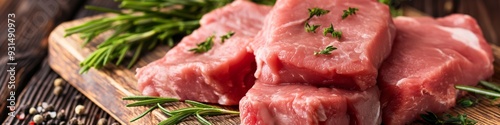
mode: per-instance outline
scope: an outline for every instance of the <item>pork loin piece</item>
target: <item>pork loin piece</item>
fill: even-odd
[[[305,85],[272,85],[259,83],[257,82],[248,92],[245,97],[241,100],[239,106],[241,121],[243,125],[373,125],[381,123],[381,115],[379,99],[379,89],[375,86],[363,91],[351,91],[339,89],[325,88],[321,88]]]
[[[383,109],[383,121],[385,125],[401,125],[411,122],[427,111],[438,113],[443,112],[454,106],[457,95],[457,91],[453,86],[457,84],[468,85],[476,85],[479,80],[492,76],[493,68],[492,64],[493,58],[490,46],[486,42],[476,21],[470,16],[457,14],[441,18],[435,20],[431,18],[419,18],[399,17],[394,19],[397,29],[397,36],[395,40],[393,49],[391,54],[383,64],[380,70],[379,85],[381,92],[381,101]]]
[[[185,38],[175,47],[168,51],[165,57],[137,70],[137,75],[139,88],[144,95],[169,97],[178,98],[184,100],[194,100],[202,102],[214,103],[218,103],[222,105],[237,105],[239,101],[253,84],[255,79],[252,74],[255,72],[255,63],[253,54],[246,49],[248,44],[253,41],[252,39],[262,27],[262,23],[266,15],[272,7],[259,5],[244,0],[234,2],[226,6],[204,15],[200,22],[201,27]],[[215,34],[214,45],[208,52],[196,54],[189,50],[197,47],[197,45],[205,40]],[[235,31],[234,35],[223,43],[219,37],[226,34],[231,31]]]
[[[387,6],[372,0],[310,0],[306,2],[302,0],[279,0],[267,17],[263,28],[255,38],[257,43],[251,45],[254,49],[257,63],[257,71],[254,76],[265,83],[275,84],[286,83],[306,83],[318,86],[330,86],[350,89],[363,90],[375,85],[379,66],[388,55],[391,49],[393,39],[395,35],[395,29]],[[316,33],[309,33],[304,30],[305,21],[309,15],[308,9],[315,7],[322,8],[331,12],[319,17],[314,17],[308,22],[312,25],[321,25],[316,31]],[[323,36],[323,29],[327,28],[333,23],[334,30],[342,32],[341,39],[333,38],[331,34]],[[332,51],[330,55],[314,55],[314,53],[324,49],[329,45],[336,46],[337,50]],[[347,10],[350,6],[360,9],[355,14],[342,19],[343,10]]]

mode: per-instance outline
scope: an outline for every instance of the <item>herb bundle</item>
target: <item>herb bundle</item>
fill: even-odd
[[[133,56],[127,67],[130,68],[136,62],[143,51],[150,50],[159,44],[167,44],[172,47],[176,38],[180,38],[190,33],[199,27],[199,19],[205,14],[215,9],[223,6],[232,2],[234,0],[183,0],[179,1],[167,0],[150,0],[146,1],[140,0],[117,0],[121,2],[120,8],[129,11],[120,11],[104,8],[92,6],[86,6],[86,9],[118,14],[113,17],[105,17],[89,21],[81,25],[66,29],[65,37],[74,34],[79,34],[81,38],[85,40],[83,46],[84,46],[99,35],[112,30],[114,33],[97,46],[96,50],[80,63],[81,68],[80,73],[85,73],[91,68],[99,69],[113,62],[117,65],[121,65],[129,52],[133,52]],[[270,5],[275,4],[275,0],[254,0],[253,2]]]
[[[431,112],[427,112],[427,114],[421,114],[420,116],[425,123],[432,125],[450,125],[448,124],[455,125],[475,125],[477,122],[474,120],[467,118],[467,115],[465,114],[460,114],[456,116],[450,115],[451,114],[446,114],[442,117],[439,117],[435,114]]]
[[[174,125],[182,121],[186,118],[190,116],[194,116],[201,124],[206,125],[211,125],[211,123],[202,116],[209,116],[229,114],[239,114],[239,112],[237,111],[228,110],[209,105],[204,104],[199,102],[189,100],[185,100],[184,102],[194,107],[183,108],[171,111],[169,111],[161,105],[165,103],[176,102],[180,101],[178,99],[170,98],[157,97],[147,96],[130,96],[122,99],[125,100],[132,100],[137,101],[127,105],[127,107],[146,106],[152,106],[146,111],[130,121],[130,122],[134,122],[143,117],[147,114],[158,108],[166,115],[170,117],[165,120],[161,121],[158,125]]]

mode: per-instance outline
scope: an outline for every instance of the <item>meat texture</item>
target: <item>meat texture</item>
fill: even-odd
[[[262,26],[265,17],[272,7],[260,5],[247,1],[240,1],[236,1],[226,6],[213,11],[203,16],[200,22],[200,28],[195,31],[190,35],[183,38],[181,42],[169,51],[163,58],[137,70],[137,74],[139,89],[145,95],[170,97],[193,100],[224,105],[237,105],[239,101],[253,84],[255,79],[252,74],[255,72],[255,63],[253,54],[246,49]],[[215,34],[214,45],[208,52],[196,54],[189,50],[195,47],[203,41]],[[235,32],[234,36],[222,43],[219,37],[226,34],[231,31]]]
[[[373,125],[381,123],[381,115],[379,99],[379,89],[375,86],[364,91],[352,91],[330,88],[320,88],[304,85],[274,85],[264,84],[257,82],[240,102],[241,121],[243,125]]]
[[[393,39],[395,36],[395,29],[387,6],[372,0],[309,0],[305,2],[302,0],[279,0],[267,17],[263,28],[255,38],[256,44],[252,44],[252,48],[254,49],[257,63],[257,70],[255,75],[258,79],[267,84],[294,83],[301,83],[319,86],[335,87],[344,89],[363,90],[375,85],[379,67],[384,59],[388,56],[391,49]],[[316,7],[331,11],[322,16],[312,18],[309,22],[312,25],[321,25],[316,31],[316,33],[308,32],[304,30],[305,21],[309,16],[308,10]],[[334,38],[330,33],[326,36],[322,35],[323,30],[332,24],[335,31],[341,31],[342,35],[340,39]],[[337,50],[332,51],[330,55],[314,55],[314,53],[324,49],[329,45],[336,46]],[[360,9],[355,14],[342,19],[343,10],[347,10],[350,6],[351,7]]]
[[[476,22],[471,16],[457,14],[442,18],[434,19],[426,17],[420,18],[399,17],[394,19],[397,29],[397,34],[392,52],[380,69],[379,86],[381,90],[381,101],[383,109],[383,121],[385,125],[401,125],[411,122],[419,116],[427,111],[438,113],[443,112],[454,106],[457,95],[457,90],[453,86],[458,84],[465,85],[476,85],[479,80],[492,76],[493,68],[492,64],[493,58],[491,49],[483,37],[480,29]]]

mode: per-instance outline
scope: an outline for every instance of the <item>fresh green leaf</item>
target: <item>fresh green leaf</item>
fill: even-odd
[[[221,43],[224,43],[225,41],[226,40],[233,36],[235,33],[236,32],[231,31],[226,34],[220,37],[221,39]]]

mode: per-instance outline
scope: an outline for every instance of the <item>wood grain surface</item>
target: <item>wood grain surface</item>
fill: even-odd
[[[105,35],[99,37],[86,46],[81,47],[82,40],[76,34],[68,37],[63,37],[65,33],[64,29],[80,24],[91,19],[91,18],[85,18],[61,24],[52,32],[49,38],[49,64],[54,70],[91,100],[123,124],[129,124],[128,121],[148,109],[146,107],[132,108],[124,107],[130,101],[122,101],[121,98],[131,95],[139,95],[140,93],[136,88],[136,79],[134,76],[136,68],[144,66],[153,61],[162,57],[167,52],[169,48],[165,46],[160,46],[151,52],[143,54],[137,64],[131,69],[126,69],[125,66],[116,66],[110,65],[101,70],[91,69],[87,74],[77,74],[80,68],[78,64],[93,51],[98,43],[104,40]],[[476,106],[472,108],[463,108],[457,107],[447,112],[452,114],[463,113],[467,114],[471,118],[477,120],[479,125],[492,125],[500,123],[500,108],[496,104],[497,102],[488,100],[482,96],[478,96],[471,94],[466,96],[468,96],[480,99],[480,103]],[[239,117],[234,115],[221,116],[208,118],[211,122],[218,124],[239,124]],[[143,124],[152,124],[157,123],[161,120],[168,118],[159,111],[157,111],[136,122]],[[493,81],[500,81],[500,76],[497,71],[500,69],[500,64],[497,60],[495,63],[495,73]],[[171,110],[187,106],[186,104],[180,103],[168,104],[166,108]],[[500,59],[500,48],[496,46],[492,45],[495,54],[495,60]],[[198,124],[195,119],[189,117],[188,121],[181,124]],[[103,16],[113,16],[109,14],[105,15],[100,15],[92,18],[96,18]],[[419,13],[414,14],[419,15]]]
[[[110,66],[100,70],[91,69],[88,73],[82,74],[78,74],[79,68],[79,62],[92,52],[99,41],[103,41],[104,36],[100,36],[94,41],[83,48],[81,46],[82,41],[76,34],[65,38],[64,35],[64,29],[80,24],[91,18],[84,18],[82,19],[64,23],[56,28],[49,37],[49,64],[52,68],[54,70],[96,104],[123,124],[129,124],[128,121],[134,118],[143,112],[147,110],[147,107],[128,108],[124,106],[131,101],[122,101],[121,98],[133,95],[140,95],[140,92],[136,88],[137,81],[135,77],[135,69],[147,65],[148,63],[163,57],[169,48],[166,46],[158,46],[153,52],[143,54],[134,67],[130,69],[126,69],[125,66]],[[206,118],[214,123],[221,124],[239,124],[239,119],[237,115],[226,115]],[[153,124],[157,123],[161,120],[166,119],[166,116],[158,110],[135,122],[142,124]],[[187,104],[181,103],[175,103],[171,105],[165,105],[165,108],[172,110],[188,106]],[[191,118],[181,124],[196,124],[198,123],[195,119]],[[100,15],[103,16],[111,16],[109,15]],[[93,17],[92,18],[96,18],[101,16]]]

